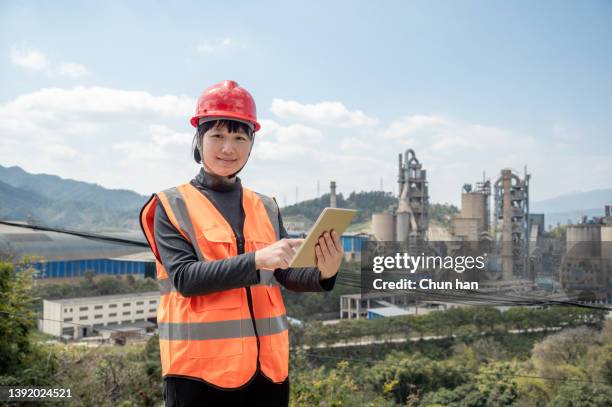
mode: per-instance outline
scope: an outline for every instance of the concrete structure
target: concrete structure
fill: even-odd
[[[43,317],[39,329],[44,332],[58,337],[65,336],[75,339],[90,336],[105,330],[109,332],[109,327],[118,325],[127,326],[131,324],[156,321],[157,309],[159,302],[159,292],[149,292],[65,299],[51,300],[43,300]]]
[[[355,319],[366,318],[368,314],[368,309],[374,308],[378,305],[387,306],[395,306],[399,305],[406,307],[410,302],[408,298],[405,294],[399,294],[379,293],[373,292],[375,293],[360,294],[362,293],[352,294],[348,294],[340,296],[340,319]]]
[[[612,221],[609,225],[602,225],[601,230],[600,238],[601,242],[600,250],[602,258],[606,260],[612,260]]]
[[[490,182],[491,181],[483,179],[484,181],[476,183],[476,188],[473,192],[471,184],[465,184],[463,187],[460,218],[473,219],[477,219],[479,234],[483,232],[489,232],[490,214],[489,203],[491,191]]]
[[[525,276],[527,259],[528,245],[529,187],[530,175],[525,172],[523,180],[509,169],[503,169],[499,177],[494,184],[495,194],[495,211],[494,215],[496,240],[501,248],[501,267],[504,279],[511,279],[515,276]]]
[[[567,254],[573,257],[596,257],[601,255],[601,239],[602,225],[598,223],[583,223],[585,224],[569,225],[566,230]]]
[[[426,173],[416,156],[414,150],[409,149],[404,152],[404,159],[400,153],[398,157],[399,163],[398,173],[399,199],[396,217],[396,241],[403,242],[409,239],[422,240],[425,238],[429,223],[429,205],[428,184]]]
[[[480,237],[481,230],[479,226],[481,222],[476,218],[469,218],[457,217],[451,220],[451,233],[453,236],[460,237],[465,241],[474,242],[478,241]]]
[[[372,214],[372,220],[371,229],[372,233],[376,239],[380,241],[384,241],[388,242],[395,241],[395,218],[393,213],[387,212],[385,213],[376,213]]]
[[[426,173],[416,156],[414,150],[408,148],[403,155],[399,153],[398,180],[399,188],[398,203],[391,205],[385,213],[373,213],[371,231],[375,238],[380,241],[390,241],[405,242],[409,240],[413,242],[426,240],[429,224],[429,205],[428,184]]]
[[[331,181],[330,184],[330,207],[335,208],[337,207],[337,202],[336,187],[336,183],[335,181]]]
[[[545,232],[545,214],[528,213],[529,234],[530,238],[535,234],[539,236],[543,235]]]
[[[582,223],[568,226],[566,236],[566,253],[563,259],[559,279],[563,288],[570,290],[588,291],[596,299],[603,299],[608,303],[612,302],[612,216],[602,218],[595,218],[589,221],[585,219]]]
[[[490,181],[483,179],[483,181],[476,183],[476,190],[472,190],[472,184],[464,184],[461,199],[461,206],[460,213],[451,220],[451,234],[465,241],[474,242],[480,241],[484,237],[490,238],[489,231],[489,221],[490,213],[489,209],[490,187]]]

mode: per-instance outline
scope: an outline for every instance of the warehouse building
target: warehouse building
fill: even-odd
[[[134,275],[154,277],[155,273],[154,259],[148,250],[144,247],[122,243],[112,243],[104,241],[85,238],[64,233],[41,231],[16,226],[0,225],[0,254],[13,257],[18,261],[24,258],[29,258],[28,264],[38,271],[36,278],[44,279],[55,278],[66,278],[83,276],[87,270],[97,275]],[[114,233],[109,235],[113,237],[145,242],[141,232],[135,232]]]
[[[45,333],[58,337],[77,339],[95,335],[102,335],[108,332],[129,330],[133,328],[138,330],[154,328],[156,323],[157,308],[159,303],[159,291],[151,292],[135,293],[53,300],[43,300],[43,318],[39,324],[39,329]]]

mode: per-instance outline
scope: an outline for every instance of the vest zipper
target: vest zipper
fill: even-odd
[[[248,305],[251,318],[256,339],[257,345],[257,364],[256,368],[258,372],[260,369],[260,339],[257,330],[255,317],[254,313],[252,295],[250,287],[245,287],[246,291]],[[244,254],[244,242],[243,238],[236,237],[237,242],[238,254]]]
[[[251,290],[249,286],[245,287],[246,291],[248,305],[257,345],[257,359],[256,372],[260,372],[260,339],[257,330]],[[244,254],[244,235],[238,237],[238,234],[231,224],[227,222],[233,232],[237,245],[237,254]],[[241,221],[244,229],[244,226],[246,215],[244,211],[242,188],[240,194],[240,205],[242,218]],[[216,208],[223,218],[223,213],[213,200],[204,194],[210,203]]]

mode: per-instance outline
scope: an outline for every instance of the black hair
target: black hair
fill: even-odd
[[[231,133],[236,133],[242,131],[247,134],[252,141],[254,137],[254,132],[248,124],[239,121],[227,119],[216,120],[208,121],[199,125],[198,126],[192,142],[192,148],[194,160],[199,164],[202,163],[201,148],[202,150],[202,139],[205,133],[212,128],[217,127],[225,127]]]

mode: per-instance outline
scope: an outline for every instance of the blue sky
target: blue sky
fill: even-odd
[[[0,2],[0,8],[0,165],[19,165],[31,172],[47,172],[117,188],[129,188],[145,194],[189,180],[198,167],[188,161],[192,130],[187,122],[197,96],[205,87],[222,79],[234,79],[253,93],[264,126],[242,177],[246,186],[293,203],[297,184],[301,200],[315,196],[317,179],[323,189],[335,178],[340,192],[379,189],[381,176],[385,190],[395,187],[397,153],[413,147],[429,173],[432,201],[458,203],[462,183],[478,181],[483,171],[493,176],[504,166],[521,170],[526,164],[532,174],[533,198],[539,200],[579,190],[612,187],[612,1],[565,2],[561,1],[326,2],[210,2],[116,2]]]

